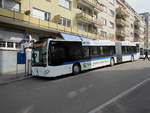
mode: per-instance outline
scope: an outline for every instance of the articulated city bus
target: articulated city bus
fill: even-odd
[[[80,73],[81,71],[95,68],[104,66],[109,65],[113,66],[114,64],[127,61],[131,61],[135,60],[139,58],[139,53],[137,44],[133,43],[122,42],[118,43],[113,42],[104,40],[82,41],[71,41],[61,40],[47,39],[49,40],[45,40],[39,41],[33,44],[32,63],[32,74],[33,76],[54,77],[63,75],[71,73],[76,74]]]

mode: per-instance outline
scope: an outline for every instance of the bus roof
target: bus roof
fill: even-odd
[[[98,40],[100,39],[96,40],[90,40],[82,41],[74,40],[76,41],[69,40],[65,40],[61,39],[63,40],[59,39],[47,39],[50,41],[63,41],[67,42],[65,41],[72,42],[82,42],[82,45],[85,46],[95,46],[99,45],[108,46],[115,46],[115,42],[114,42],[107,40]]]
[[[82,45],[85,46],[95,46],[99,45],[106,46],[115,46],[115,43],[119,43],[123,46],[137,46],[135,45],[140,43],[138,42],[133,42],[125,41],[113,42],[109,40],[99,40],[101,39],[93,40],[85,40],[87,41],[82,40],[84,41],[76,40],[75,41],[71,40],[57,39],[52,39],[50,38],[47,40],[52,41],[63,41],[67,42],[65,41],[72,42],[82,42]]]
[[[84,46],[95,46],[100,45],[105,46],[103,45],[108,46],[115,46],[115,42],[114,42],[107,40],[93,40],[91,41],[83,41],[82,44]]]
[[[133,42],[125,41],[121,41],[119,42],[115,42],[117,43],[121,43],[122,46],[137,46],[135,45],[140,43],[138,42]]]

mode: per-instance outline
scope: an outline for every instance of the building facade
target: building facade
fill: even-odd
[[[99,35],[103,36],[104,37],[109,39],[113,39],[116,40],[116,34],[115,36],[116,27],[115,23],[116,17],[116,0],[100,0],[101,5],[103,9],[103,10],[102,12],[98,14],[98,18],[102,21],[103,24],[104,25],[99,28]]]
[[[140,15],[145,22],[146,23],[145,30],[145,35],[144,40],[145,44],[145,48],[150,48],[150,14],[147,12],[143,13],[140,14]]]
[[[118,40],[125,41],[127,40],[133,42],[133,41],[138,42],[140,42],[140,47],[143,48],[144,48],[144,37],[145,23],[141,17],[135,11],[125,0],[117,0],[117,6],[118,4],[116,11],[116,39]]]
[[[142,41],[143,37],[143,27],[140,26],[144,24],[139,16],[125,1],[121,0],[0,0],[0,60],[0,73],[14,72],[24,69],[24,64],[18,64],[18,52],[22,52],[22,43],[27,42],[31,42],[34,40],[38,40],[49,37],[54,38],[62,38],[61,33],[66,33],[72,35],[76,35],[88,38],[94,39],[98,39],[116,41]],[[141,25],[138,24],[140,21]]]

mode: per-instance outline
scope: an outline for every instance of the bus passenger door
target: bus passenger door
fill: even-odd
[[[120,42],[116,42],[115,44],[116,46],[115,47],[117,60],[117,63],[121,63],[122,61],[122,52],[121,43]]]

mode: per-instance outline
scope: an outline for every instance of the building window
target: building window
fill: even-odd
[[[21,48],[21,43],[16,43],[16,48]]]
[[[61,25],[69,27],[71,26],[71,20],[61,17],[60,22]]]
[[[32,14],[33,17],[43,20],[50,21],[50,13],[39,10],[34,8]]]
[[[107,25],[107,20],[106,19],[102,17],[101,20],[106,27]]]
[[[47,2],[51,2],[51,0],[46,0]]]
[[[50,21],[50,13],[45,12],[45,19],[46,21]]]
[[[134,28],[134,26],[135,25],[131,24],[131,28]]]
[[[86,12],[85,9],[79,6],[77,6],[77,12],[80,13],[85,13]]]
[[[77,29],[79,29],[83,31],[86,31],[86,26],[83,24],[78,23],[77,25]]]
[[[109,0],[109,1],[113,6],[115,4],[115,0]]]
[[[109,12],[110,16],[114,17],[115,15],[114,11],[110,9]]]
[[[111,33],[109,33],[109,37],[113,39],[115,38],[115,35]]]
[[[7,42],[7,47],[9,48],[13,48],[13,42]]]
[[[101,36],[106,37],[107,37],[107,32],[103,31],[101,31]]]
[[[97,18],[97,14],[98,13],[94,12],[93,17],[96,18]]]
[[[103,10],[106,14],[107,10],[107,8],[103,3],[102,5]]]
[[[0,47],[6,47],[6,42],[4,41],[0,41]]]
[[[70,9],[71,8],[70,3],[70,1],[68,0],[59,0],[59,5],[60,5],[68,9]]]
[[[109,27],[113,29],[114,29],[114,23],[113,22],[109,22]]]
[[[4,0],[4,8],[18,12],[19,12],[21,8],[20,7],[20,3],[16,2],[12,0]],[[2,4],[3,0],[0,0],[2,6]]]
[[[97,28],[95,27],[93,27],[93,33],[96,34],[97,32]]]
[[[2,7],[2,0],[0,0],[0,7]]]

